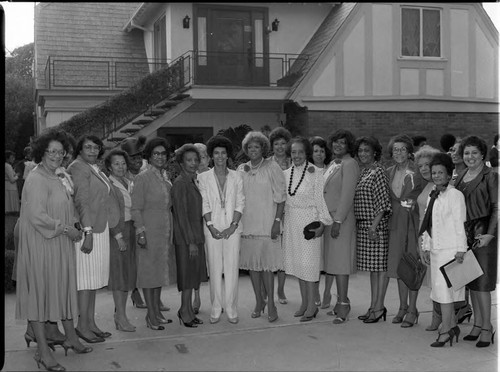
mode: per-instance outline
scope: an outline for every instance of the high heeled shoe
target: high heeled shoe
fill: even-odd
[[[276,306],[274,306],[274,310],[272,312],[268,306],[268,320],[270,323],[275,322],[278,318],[278,314]]]
[[[363,323],[371,324],[372,323],[377,323],[382,317],[385,322],[386,320],[387,309],[385,307],[382,309],[376,310],[372,310],[372,311],[370,315],[367,319],[363,320]],[[383,312],[378,316],[374,315],[378,312]],[[371,315],[372,313],[373,315],[373,317],[371,317]]]
[[[401,324],[402,329],[403,328],[407,328],[412,327],[416,324],[418,324],[418,321],[419,313],[417,310],[416,313],[410,312],[407,313],[404,318]],[[410,321],[406,319],[410,316],[408,315],[412,315],[415,317],[413,321]]]
[[[358,319],[363,321],[369,318],[370,314],[371,313],[373,309],[370,307],[366,313],[362,315],[358,316]]]
[[[133,306],[140,309],[147,309],[147,305],[144,303],[139,303],[134,301],[134,299],[132,299]]]
[[[300,322],[303,322],[310,321],[314,318],[316,318],[317,313],[318,315],[319,310],[317,307],[316,309],[312,316],[306,316],[304,311],[304,315],[300,318]]]
[[[24,338],[28,347],[30,347],[30,343],[32,342],[37,343],[35,336],[33,336],[26,332],[24,335]],[[54,343],[51,341],[47,340],[48,347],[53,351],[55,351]]]
[[[75,331],[78,337],[82,339],[88,343],[98,343],[106,341],[102,338],[97,336],[93,338],[88,338],[82,334],[79,330],[75,328]]]
[[[459,327],[458,326],[454,326],[450,331],[452,331],[455,336],[456,336],[456,343],[458,343],[458,339],[461,331]]]
[[[67,352],[69,348],[70,349],[74,351],[74,352],[78,354],[82,354],[89,353],[93,351],[93,348],[88,346],[82,346],[84,347],[79,349],[72,345],[71,345],[66,342],[65,341],[62,345],[65,351],[65,356],[67,356]]]
[[[470,322],[471,316],[472,318],[473,312],[469,305],[468,307],[467,305],[458,310],[456,314],[456,320],[457,324],[462,324],[467,318],[467,322]]]
[[[37,364],[38,369],[40,369],[40,364],[48,371],[61,372],[66,371],[66,368],[61,365],[58,362],[56,365],[52,366],[47,366],[45,362],[42,360],[40,355],[39,354],[35,354],[34,357],[33,357]]]
[[[179,319],[179,323],[184,325],[186,327],[192,328],[196,328],[198,326],[195,322],[194,319],[188,322],[184,321],[181,315],[179,310],[177,313],[177,315]]]
[[[454,333],[453,330],[450,329],[448,332],[440,333],[439,332],[438,337],[435,342],[434,342],[429,346],[434,347],[442,347],[448,342],[450,343],[450,347],[452,346]],[[448,334],[448,338],[443,341],[439,341],[440,336]]]
[[[167,319],[159,316],[155,319],[157,319],[159,323],[164,324],[168,324],[172,323],[172,320],[171,319]]]
[[[488,347],[490,344],[490,342],[488,341],[481,341],[481,340],[476,343],[476,347],[481,348]],[[492,334],[491,341],[491,345],[492,344],[494,344],[494,340],[495,332],[492,327],[489,329],[481,329],[481,333],[482,331],[491,332]]]
[[[163,326],[159,325],[153,325],[150,320],[147,314],[145,319],[147,327],[153,330],[164,330],[165,328]]]
[[[96,332],[97,331],[92,331],[97,337],[104,338],[102,339],[109,338],[112,334],[109,332],[104,332],[100,331]]]
[[[193,320],[195,324],[203,324],[203,321],[195,316]]]
[[[463,337],[463,340],[468,341],[474,341],[478,339],[480,335],[480,333],[476,335],[472,335],[471,333]],[[473,327],[471,331],[475,328],[481,329],[481,327],[476,325],[473,325]]]
[[[117,318],[114,318],[115,326],[116,330],[122,331],[125,332],[135,332],[136,330],[136,328],[134,326],[130,325],[125,325],[121,324]]]
[[[351,309],[350,302],[337,302],[336,306],[337,310],[335,312],[336,316],[334,320],[333,319],[333,324],[340,324],[345,323],[348,319],[348,315]]]
[[[264,313],[264,310],[266,306],[266,305],[265,301],[261,307],[261,310],[259,311],[252,311],[251,316],[251,318],[259,318],[261,315],[261,313]]]
[[[304,316],[305,312],[308,309],[304,309],[302,312],[299,308],[299,310],[295,312],[293,316],[296,317],[300,317]]]
[[[132,291],[131,296],[130,296],[134,307],[142,309],[146,309],[147,307],[147,306],[144,302],[138,290],[139,289],[136,289]]]
[[[406,307],[404,308],[399,308],[397,315],[393,318],[392,323],[394,324],[398,324],[402,323],[403,319],[407,312],[408,308]]]

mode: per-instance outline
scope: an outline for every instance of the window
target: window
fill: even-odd
[[[165,15],[155,22],[154,27],[154,54],[155,66],[154,71],[158,70],[166,66],[167,59],[166,44],[166,19]]]
[[[401,21],[402,38],[401,41],[401,55],[407,57],[441,57],[441,30],[440,26],[441,20],[441,11],[436,9],[409,7],[402,8]]]

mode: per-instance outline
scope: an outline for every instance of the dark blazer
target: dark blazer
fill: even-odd
[[[489,167],[484,166],[480,174],[469,183],[465,189],[459,186],[466,174],[466,170],[459,174],[455,182],[455,186],[462,191],[465,197],[467,212],[467,221],[478,219],[484,217],[489,217],[487,231],[477,232],[483,234],[485,233],[496,236],[498,221],[498,174]]]
[[[175,245],[203,244],[205,241],[203,227],[202,204],[202,197],[198,188],[195,184],[193,180],[188,177],[185,173],[181,173],[174,181],[171,191],[171,195],[173,215],[173,237]]]
[[[68,167],[68,173],[70,173],[73,179],[75,191],[74,196],[75,205],[82,227],[92,227],[94,233],[101,233],[105,230],[106,222],[111,229],[118,224],[120,213],[119,207],[115,198],[111,197],[111,193],[115,192],[106,176],[101,172],[105,180],[98,176],[89,164],[83,160],[79,155]]]
[[[121,191],[116,186],[111,183],[112,188],[114,192],[111,193],[110,196],[113,200],[113,201],[118,207],[119,213],[119,217],[118,222],[115,227],[110,227],[110,233],[111,237],[113,237],[120,233],[123,233],[125,226],[125,203],[123,195]]]

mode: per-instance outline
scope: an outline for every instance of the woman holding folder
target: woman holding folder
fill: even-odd
[[[422,248],[424,252],[424,260],[426,264],[430,264],[431,272],[431,299],[440,305],[442,316],[442,325],[435,342],[430,347],[443,347],[448,341],[451,347],[454,336],[458,342],[460,330],[456,323],[454,312],[454,302],[463,301],[465,294],[465,286],[456,291],[448,287],[445,279],[439,268],[455,258],[459,263],[463,262],[464,255],[467,250],[467,240],[464,225],[466,218],[466,208],[465,199],[462,193],[449,184],[453,171],[453,165],[450,155],[439,153],[434,155],[430,163],[432,181],[435,185],[428,198],[427,206],[420,230],[423,235]]]

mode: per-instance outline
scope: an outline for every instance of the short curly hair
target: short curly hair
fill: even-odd
[[[338,129],[330,134],[328,137],[328,145],[331,150],[332,148],[332,143],[340,139],[345,139],[346,141],[347,149],[347,153],[349,153],[353,158],[355,155],[355,142],[356,138],[353,134],[353,133],[348,130],[342,129]]]
[[[314,146],[316,145],[324,149],[325,153],[325,157],[324,164],[329,164],[332,158],[332,153],[330,148],[329,148],[325,139],[319,136],[314,136],[309,139],[313,152],[314,152]],[[310,159],[307,159],[311,162],[313,162],[312,159],[312,155]]]
[[[291,158],[291,148],[294,143],[301,143],[303,146],[305,151],[307,162],[312,157],[313,149],[311,144],[308,139],[305,138],[301,136],[299,136],[292,138],[287,144],[286,151],[286,155]]]
[[[483,160],[487,160],[487,156],[488,148],[486,143],[482,138],[475,136],[469,136],[465,138],[461,141],[458,151],[459,155],[459,156],[463,158],[463,154],[465,147],[470,146],[474,146],[480,151],[483,156]]]
[[[432,157],[436,154],[440,153],[441,152],[437,149],[429,145],[424,145],[414,154],[416,163],[422,158],[428,158],[432,159]]]
[[[454,167],[454,165],[451,158],[448,154],[440,152],[434,154],[431,161],[430,162],[429,166],[432,172],[432,167],[437,165],[441,165],[444,166],[447,172],[448,176],[452,176]]]
[[[394,136],[390,139],[390,140],[387,147],[388,152],[391,158],[392,158],[393,152],[393,147],[396,142],[404,143],[407,150],[410,155],[414,153],[413,140],[408,135],[404,134],[399,134]]]
[[[358,138],[357,138],[355,142],[354,149],[354,153],[357,154],[359,150],[359,147],[363,144],[367,145],[371,148],[374,153],[374,160],[378,162],[381,158],[382,152],[382,147],[379,141],[376,137],[372,136],[362,136]]]
[[[94,135],[84,135],[79,138],[75,150],[74,148],[74,153],[76,156],[80,154],[83,149],[83,145],[86,140],[90,141],[94,143],[100,147],[99,153],[98,154],[98,158],[99,158],[104,154],[105,150],[104,145],[101,139]]]
[[[279,139],[284,139],[287,143],[291,140],[292,136],[291,134],[286,128],[282,127],[277,127],[270,132],[269,136],[269,140],[271,148],[274,144],[275,141]]]
[[[63,145],[63,149],[67,152],[69,151],[70,142],[69,141],[67,132],[50,128],[43,133],[33,141],[32,145],[32,157],[35,163],[40,163],[51,141],[55,141],[59,142]]]
[[[179,165],[183,165],[182,164],[184,156],[185,153],[192,152],[196,154],[200,162],[201,158],[200,152],[197,146],[193,144],[189,143],[183,145],[175,151],[175,160]]]
[[[216,147],[220,147],[225,148],[227,153],[228,157],[229,158],[233,159],[233,147],[232,143],[227,137],[220,135],[216,135],[212,137],[207,141],[207,153],[212,159],[213,155],[213,152]]]
[[[167,153],[167,161],[170,157],[171,149],[169,142],[164,138],[160,137],[154,137],[150,139],[149,139],[146,144],[143,151],[143,158],[148,160],[150,159],[152,155],[153,149],[159,146],[163,146],[165,149]]]
[[[14,156],[15,158],[15,152],[10,150],[6,150],[5,153],[5,162],[8,162],[6,161],[10,158],[8,157]]]
[[[129,168],[130,160],[128,154],[123,150],[119,148],[114,148],[105,156],[104,161],[104,165],[107,170],[110,171],[113,156],[123,156],[127,166],[127,170]]]
[[[245,154],[248,156],[248,146],[251,142],[255,142],[257,143],[261,146],[262,154],[263,157],[267,157],[268,154],[270,150],[270,142],[269,140],[262,132],[258,131],[252,131],[247,133],[242,142],[242,148]]]

